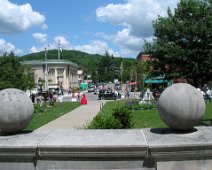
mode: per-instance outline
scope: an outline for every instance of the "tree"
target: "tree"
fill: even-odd
[[[9,53],[11,54],[5,55],[2,57],[0,57],[0,66],[1,64],[0,71],[0,90],[7,88],[15,88],[23,90],[31,89],[35,87],[34,77],[34,73],[31,70],[31,69],[21,64],[21,63],[17,57],[15,57],[13,53]]]
[[[165,17],[159,17],[153,22],[153,26],[155,30],[155,38],[152,44],[146,43],[145,46],[145,51],[151,54],[155,59],[153,64],[155,68],[159,67],[161,72],[166,73],[168,79],[172,79],[178,77],[183,77],[190,81],[190,83],[197,87],[202,85],[212,80],[212,12],[212,2],[208,0],[181,0],[173,14],[169,8],[167,12],[169,16]]]
[[[103,82],[112,81],[115,77],[115,67],[116,69],[113,56],[111,55],[107,52],[106,53],[100,60],[98,66],[98,70],[99,80]]]
[[[144,88],[144,81],[146,77],[149,77],[151,72],[150,67],[150,62],[148,61],[143,62],[137,61],[135,66],[137,78],[136,76],[137,86],[138,89]]]

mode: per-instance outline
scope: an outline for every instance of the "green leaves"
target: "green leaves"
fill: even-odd
[[[211,2],[207,1],[195,0],[181,0],[173,14],[169,9],[168,12],[168,17],[158,17],[158,19],[153,22],[153,26],[155,30],[155,36],[156,38],[152,44],[148,46],[150,50],[152,55],[159,61],[162,72],[166,72],[170,78],[176,78],[173,76],[180,74],[189,79],[193,80],[194,85],[208,83],[212,78],[212,66],[211,62],[212,58],[212,54],[211,50],[212,46],[212,7]],[[163,69],[168,64],[171,69],[167,70]]]
[[[34,75],[29,68],[27,68],[23,65],[20,62],[18,58],[11,54],[7,55],[9,56],[4,56],[0,58],[0,90],[7,88],[15,88],[23,90],[30,89],[31,89],[34,87],[35,87],[34,79]]]

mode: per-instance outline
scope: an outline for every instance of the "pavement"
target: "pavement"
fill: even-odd
[[[94,101],[88,101],[87,105],[82,105],[70,112],[62,116],[57,119],[52,121],[45,125],[37,129],[38,130],[47,130],[64,129],[78,129],[82,128],[94,118],[100,110],[100,108],[107,102],[103,100],[100,100],[102,101],[96,100]]]

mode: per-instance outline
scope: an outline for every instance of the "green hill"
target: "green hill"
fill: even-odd
[[[72,50],[63,50],[61,54],[60,53],[60,58],[63,59],[77,63],[81,69],[85,70],[86,73],[92,75],[92,79],[100,80],[105,81],[112,81],[114,77],[120,79],[120,68],[122,62],[123,64],[124,69],[122,75],[123,81],[128,80],[129,80],[131,71],[136,60],[131,58],[128,58],[114,57],[107,54],[105,56],[97,54],[89,54],[84,52]],[[21,59],[26,60],[45,60],[45,52],[43,51],[41,52],[33,53],[22,56]],[[48,59],[57,59],[58,57],[58,50],[49,50],[47,56]],[[109,74],[111,75],[104,78],[106,79],[102,79],[102,73],[105,69],[107,71],[107,75]]]

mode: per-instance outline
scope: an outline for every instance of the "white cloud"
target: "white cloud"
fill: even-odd
[[[35,53],[41,51],[43,51],[39,48],[34,46],[32,47],[31,47],[30,51],[32,52],[30,53]]]
[[[38,33],[34,33],[33,36],[36,40],[37,41],[41,43],[46,43],[47,41],[47,34]]]
[[[173,10],[179,0],[168,0],[170,1],[162,0],[126,0],[125,3],[119,4],[109,4],[106,6],[98,8],[96,11],[97,18],[101,21],[105,22],[109,22],[115,25],[120,25],[124,27],[116,33],[112,35],[108,35],[103,33],[99,34],[103,37],[101,38],[113,40],[115,44],[121,47],[121,54],[134,53],[135,57],[140,50],[141,50],[144,43],[144,39],[148,40],[152,40],[153,36],[153,29],[152,24],[153,20],[157,19],[157,15],[166,16],[167,14],[167,10],[169,6]]]
[[[65,37],[59,35],[55,37],[54,40],[55,45],[58,46],[58,42],[60,42],[61,46],[64,48],[70,48],[71,44],[70,43]]]
[[[35,53],[38,52],[46,50],[45,49],[49,50],[56,49],[56,46],[53,44],[48,44],[50,45],[45,45],[37,47],[36,46],[32,46],[30,50],[31,53]]]
[[[43,30],[47,30],[48,29],[48,25],[46,24],[44,24],[41,26]]]
[[[48,49],[57,49],[58,47],[58,40],[60,41],[61,47],[62,49],[71,50],[76,50],[84,52],[91,54],[101,54],[101,55],[105,54],[106,50],[109,54],[116,56],[120,56],[118,52],[111,49],[106,42],[97,40],[92,41],[88,44],[82,45],[72,45],[65,37],[61,36],[56,36],[54,39],[54,43],[50,44]],[[29,50],[33,53],[37,52],[42,51],[45,49],[45,46],[37,47],[34,46]]]
[[[107,6],[98,8],[96,11],[96,15],[100,20],[105,22],[108,21],[116,25],[122,25],[126,28],[129,28],[131,34],[136,36],[140,36],[147,37],[151,36],[153,32],[152,25],[152,21],[156,19],[158,15],[164,16],[166,15],[168,6],[172,8],[175,6],[178,0],[172,0],[168,1],[162,0],[127,0],[127,2],[123,4],[108,4]]]
[[[114,51],[110,48],[109,48],[107,43],[103,41],[95,40],[93,41],[89,44],[78,46],[74,46],[73,49],[76,50],[82,51],[85,52],[92,54],[101,54],[101,55],[105,54],[106,50],[109,54],[113,55],[112,54],[115,56],[119,56],[119,53]]]
[[[0,39],[0,54],[13,52],[14,53],[17,55],[21,54],[22,52],[22,50],[18,49],[12,44],[8,42],[7,43],[4,39]]]
[[[37,12],[33,10],[30,4],[19,5],[15,4],[12,3],[7,0],[1,0],[0,3],[0,33],[10,34],[17,33],[25,31],[31,27],[36,26],[41,26],[44,24],[45,18],[44,16]]]
[[[129,31],[131,30],[127,29],[124,29],[120,31],[118,31],[118,32],[114,38],[114,42],[122,46],[122,47],[126,47],[124,48],[129,47],[131,49],[136,49],[141,48],[141,43],[142,45],[144,41],[143,38],[132,36],[134,35],[130,35]]]

